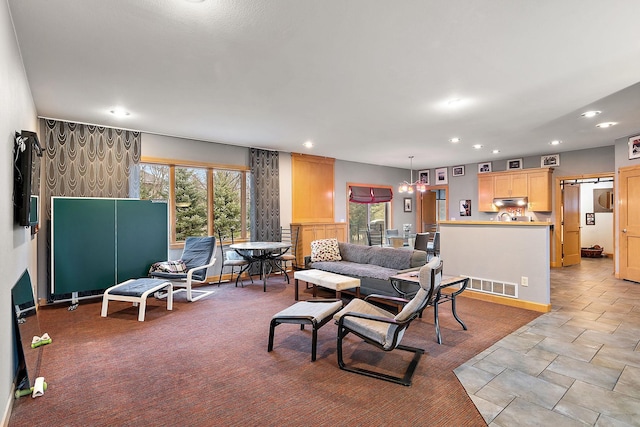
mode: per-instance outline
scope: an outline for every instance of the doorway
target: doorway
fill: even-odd
[[[562,177],[556,178],[556,212],[554,236],[553,240],[555,249],[552,259],[552,267],[561,267],[580,264],[583,253],[583,248],[596,249],[595,253],[598,257],[597,249],[602,247],[602,255],[610,257],[614,256],[614,173],[609,173]],[[594,251],[584,251],[586,255],[593,255]]]
[[[418,209],[416,210],[417,218],[417,232],[428,232],[432,233],[438,230],[440,221],[446,220],[448,211],[448,201],[447,197],[448,185],[442,185],[440,186],[432,186],[428,187],[427,191],[423,193],[419,193],[418,202]]]

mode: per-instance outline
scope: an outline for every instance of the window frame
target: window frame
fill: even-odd
[[[169,246],[171,249],[182,248],[184,245],[184,241],[176,241],[176,234],[175,171],[176,167],[197,168],[206,169],[207,193],[207,231],[208,235],[215,235],[216,231],[214,228],[214,191],[215,187],[214,174],[215,170],[224,170],[242,173],[240,198],[241,204],[241,228],[240,233],[235,240],[240,241],[244,241],[248,240],[248,234],[249,226],[246,214],[249,208],[247,205],[247,177],[250,172],[249,166],[223,164],[204,162],[172,159],[142,156],[139,163],[141,164],[151,164],[165,166],[169,166],[169,198],[168,202],[169,214],[169,233],[170,239]]]

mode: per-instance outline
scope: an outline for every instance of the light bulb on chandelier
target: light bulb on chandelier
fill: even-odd
[[[404,193],[413,194],[414,190],[422,193],[427,191],[426,184],[419,180],[414,182],[413,179],[413,174],[412,161],[415,156],[409,156],[410,160],[410,182],[405,181],[399,185],[398,189],[399,193]]]

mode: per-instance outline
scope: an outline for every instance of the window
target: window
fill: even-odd
[[[249,206],[251,202],[250,173],[245,167],[230,169],[227,165],[223,168],[205,164],[175,164],[169,161],[154,161],[140,164],[140,199],[165,200],[169,202],[171,231],[171,244],[183,242],[188,236],[198,236],[217,235],[219,230],[224,237],[230,237],[232,229],[235,238],[244,239],[249,238]]]
[[[349,228],[350,232],[349,239],[349,243],[361,244],[366,245],[368,242],[366,232],[368,228],[374,232],[385,234],[389,220],[390,202],[364,204],[349,202]]]
[[[201,168],[175,167],[174,171],[175,175],[175,241],[183,241],[190,236],[208,236],[208,229],[207,194],[208,193],[207,176],[207,170]]]
[[[349,192],[348,196],[349,202],[348,208],[349,224],[349,242],[359,244],[367,244],[368,242],[366,233],[368,229],[383,236],[389,222],[390,212],[390,202],[392,195],[391,189],[386,187],[373,187],[365,185],[348,185]]]

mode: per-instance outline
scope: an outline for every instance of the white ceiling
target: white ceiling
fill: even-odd
[[[39,116],[244,146],[313,154],[360,162],[407,168],[412,154],[414,169],[455,165],[605,146],[640,129],[640,0],[398,0],[205,0],[201,2],[178,0],[8,0],[36,109]],[[116,119],[109,111],[119,105],[132,113],[124,119]],[[590,108],[603,111],[597,118],[585,119],[579,115]],[[594,125],[607,120],[619,125],[600,130]],[[456,97],[464,101],[454,109],[446,103]],[[301,143],[311,139],[316,147],[307,151]],[[458,145],[447,142],[454,135],[463,139]],[[555,138],[564,142],[556,148],[547,143]],[[471,144],[484,144],[481,150],[473,150]]]

